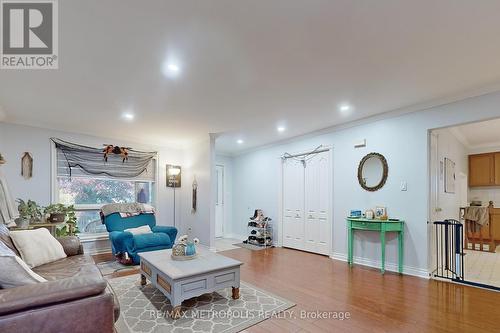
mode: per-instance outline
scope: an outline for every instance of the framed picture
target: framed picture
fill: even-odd
[[[387,215],[387,211],[386,207],[376,207],[375,212],[375,218],[382,218],[380,217],[385,216]]]
[[[444,169],[444,189],[445,193],[455,193],[455,183],[456,179],[455,172],[455,162],[447,158],[445,158]]]

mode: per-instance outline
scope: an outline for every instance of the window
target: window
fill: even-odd
[[[81,234],[86,235],[98,234],[106,232],[106,228],[101,222],[99,211],[103,205],[111,203],[123,203],[140,202],[155,205],[156,165],[156,159],[152,160],[147,170],[139,176],[133,179],[124,179],[111,177],[103,175],[91,175],[80,169],[76,168],[72,168],[71,175],[63,153],[57,150],[56,159],[57,168],[56,173],[53,197],[54,201],[68,205],[74,205],[78,221],[78,226]]]

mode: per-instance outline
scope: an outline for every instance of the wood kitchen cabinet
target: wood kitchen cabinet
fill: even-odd
[[[494,154],[494,169],[495,185],[496,185],[500,186],[500,152]]]
[[[473,187],[478,186],[491,186],[500,185],[500,153],[487,153],[481,154],[469,155],[469,186]]]
[[[492,236],[496,243],[500,242],[500,209],[491,209],[490,212],[490,216],[491,230]]]

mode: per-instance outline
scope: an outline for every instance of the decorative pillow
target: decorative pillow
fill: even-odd
[[[39,228],[41,229],[17,231],[11,231],[10,235],[24,262],[31,268],[55,261],[67,257],[61,244],[50,234],[48,230],[44,228]]]
[[[0,242],[3,242],[7,247],[13,251],[15,255],[20,256],[20,254],[16,248],[15,247],[10,236],[10,232],[6,225],[1,223],[0,224]]]
[[[152,233],[152,231],[149,225],[139,227],[126,229],[123,231],[133,233],[131,234],[136,235],[143,234]]]
[[[3,267],[0,270],[0,288],[9,288],[46,281],[44,278],[35,273],[10,249],[2,242],[0,242],[0,267]]]

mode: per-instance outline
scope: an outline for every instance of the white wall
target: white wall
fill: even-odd
[[[82,144],[99,147],[105,143],[113,143],[132,147],[139,150],[159,151],[159,175],[157,205],[158,215],[157,224],[162,225],[173,225],[173,194],[172,189],[166,187],[166,163],[183,165],[183,151],[169,148],[150,146],[111,139],[37,128],[33,127],[0,123],[0,151],[8,162],[0,167],[7,178],[13,198],[31,199],[42,205],[48,205],[51,200],[51,145],[50,138],[55,137]],[[22,154],[27,151],[31,153],[34,159],[33,178],[26,180],[20,175],[20,161]],[[178,202],[178,209],[180,209],[180,202]],[[176,219],[180,220],[180,216]]]
[[[380,205],[387,206],[390,216],[404,219],[406,223],[404,264],[406,273],[425,276],[428,269],[428,232],[427,228],[429,195],[428,150],[429,130],[475,121],[490,119],[500,116],[500,94],[498,92],[432,108],[419,112],[380,120],[360,122],[349,128],[335,129],[328,133],[296,139],[289,142],[248,152],[233,158],[233,229],[244,234],[246,220],[254,208],[263,208],[266,214],[278,221],[280,214],[280,156],[285,152],[303,151],[314,148],[320,144],[334,146],[333,177],[333,256],[340,259],[345,259],[347,250],[345,218],[350,209],[365,209]],[[389,176],[386,185],[379,191],[373,193],[362,190],[357,181],[357,166],[362,157],[369,152],[379,152],[385,156],[389,165]],[[378,263],[380,256],[380,245],[377,233],[357,233],[355,243],[355,257],[370,265]],[[397,241],[395,236],[388,236],[387,259],[389,269],[395,267],[397,260]],[[353,144],[364,138],[367,138],[367,148],[355,149]],[[408,181],[408,191],[400,192],[400,181]]]
[[[236,230],[233,230],[235,223],[233,223],[233,168],[233,164],[232,157],[221,155],[216,155],[216,165],[220,165],[224,167],[224,237],[230,238],[245,239],[245,236],[237,233]]]
[[[443,163],[443,170],[440,170],[439,181],[439,206],[442,210],[439,214],[439,219],[459,219],[459,209],[464,203],[460,201],[463,194],[467,197],[467,189],[462,195],[459,181],[460,173],[468,175],[468,153],[467,149],[452,133],[449,129],[441,129],[432,132],[438,136],[438,158],[441,163]],[[445,158],[452,160],[455,164],[456,184],[455,193],[446,193],[444,189],[445,188],[444,163]]]
[[[191,236],[199,238],[201,243],[212,248],[214,247],[215,233],[215,197],[214,193],[216,189],[214,184],[215,160],[214,140],[207,135],[207,139],[194,145],[184,151],[184,162],[182,180],[182,205],[181,209],[182,221],[178,231],[182,234],[186,234],[189,227],[193,230]],[[196,212],[192,213],[192,183],[195,178],[198,184],[197,197],[197,208]]]

